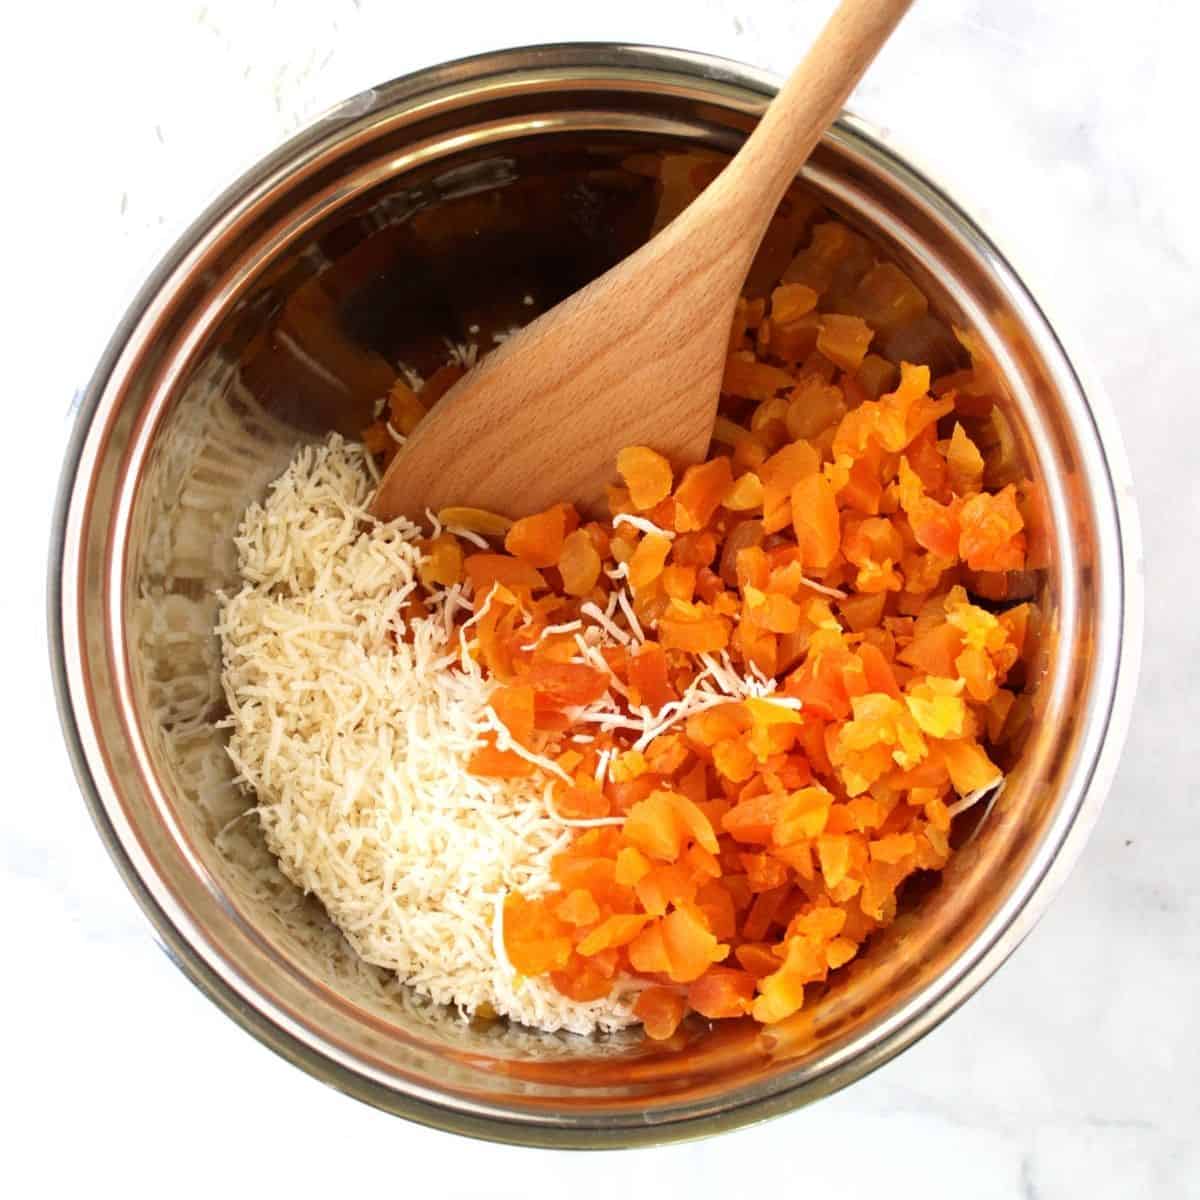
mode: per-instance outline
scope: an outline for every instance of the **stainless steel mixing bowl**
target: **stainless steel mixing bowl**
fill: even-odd
[[[403,361],[426,371],[446,356],[445,339],[480,338],[554,302],[646,238],[671,188],[686,190],[711,162],[734,149],[773,91],[773,81],[741,65],[685,53],[613,45],[547,47],[497,53],[421,72],[351,99],[271,156],[224,194],[169,253],[120,325],[89,387],[65,467],[51,562],[51,639],[62,717],[82,789],[109,850],[171,955],[206,994],[265,1044],[341,1090],[417,1121],[486,1138],[552,1146],[625,1145],[696,1136],[790,1109],[859,1079],[936,1025],[991,974],[1026,934],[1079,852],[1110,779],[1132,691],[1141,629],[1136,537],[1114,433],[1034,300],[988,238],[937,186],[852,117],[831,129],[804,173],[803,185],[886,248],[925,287],[941,317],[971,331],[1006,379],[1005,409],[1024,454],[1041,482],[1052,560],[1044,590],[1044,673],[1035,690],[1030,733],[1001,800],[942,877],[816,1004],[772,1030],[727,1023],[664,1048],[627,1036],[594,1042],[475,1023],[427,1006],[354,957],[316,905],[279,876],[231,779],[214,722],[222,710],[212,626],[216,591],[233,581],[232,532],[243,508],[282,467],[297,441],[336,428],[355,434]],[[664,183],[651,168],[664,150],[685,167]]]

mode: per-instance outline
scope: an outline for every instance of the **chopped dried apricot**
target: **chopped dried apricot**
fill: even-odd
[[[501,750],[496,746],[494,738],[490,734],[472,755],[468,762],[469,769],[472,773],[481,777],[505,779],[521,778],[531,775],[535,768],[529,760],[510,750]]]
[[[767,400],[780,391],[793,385],[793,378],[787,371],[758,361],[752,356],[741,350],[730,355],[726,362],[721,388],[724,393],[753,400]]]
[[[669,799],[670,793],[659,789],[632,806],[627,815],[623,831],[624,837],[634,846],[652,859],[671,863],[678,857],[683,845],[684,830]]]
[[[533,687],[513,684],[503,686],[493,691],[489,697],[489,704],[499,719],[507,729],[513,740],[527,747],[532,745],[535,717],[535,699]]]
[[[631,967],[645,975],[667,974],[670,967],[663,936],[662,920],[653,920],[634,939],[627,948]]]
[[[803,567],[823,571],[829,566],[838,550],[840,535],[840,525],[836,499],[828,480],[822,475],[814,474],[796,483],[791,492],[792,521]]]
[[[666,1040],[673,1036],[681,1023],[687,1007],[685,997],[678,992],[667,988],[658,987],[642,990],[634,1004],[634,1013],[641,1021],[646,1035],[653,1040]]]
[[[968,332],[959,339],[974,365],[961,371],[959,349],[914,282],[839,221],[820,221],[773,290],[759,256],[754,289],[735,310],[710,458],[678,475],[655,449],[632,445],[618,456],[620,483],[608,489],[611,518],[579,527],[574,508],[563,504],[514,523],[459,520],[422,546],[421,578],[427,590],[468,581],[477,613],[464,648],[486,672],[497,727],[481,738],[469,766],[494,778],[528,779],[548,757],[558,773],[546,780],[549,812],[577,824],[549,864],[553,890],[536,901],[510,897],[504,904],[504,948],[517,973],[544,975],[563,996],[583,1003],[604,999],[622,973],[642,979],[634,1011],[651,1038],[671,1038],[689,1011],[713,1021],[748,1016],[765,1024],[787,1020],[899,912],[905,879],[946,866],[955,799],[991,788],[1035,710],[1026,687],[1043,622],[1036,598],[1052,547],[1035,485],[1022,477],[1019,440],[1005,413],[1000,382]],[[419,421],[430,397],[395,392],[393,428]],[[507,553],[465,551],[453,528],[503,542]],[[385,462],[396,445],[384,422],[363,434]]]
[[[396,432],[405,437],[410,436],[427,413],[427,406],[403,380],[397,379],[389,391],[387,399],[388,407],[388,423]]]
[[[506,555],[484,552],[466,556],[463,568],[477,596],[485,597],[491,589],[492,585],[498,583],[508,588],[525,588],[532,591],[544,589],[547,585],[544,576],[530,564]]]
[[[670,539],[660,534],[650,533],[643,537],[638,544],[628,565],[628,576],[631,587],[637,592],[647,588],[661,576],[671,547]]]
[[[700,913],[690,906],[676,907],[662,919],[661,927],[663,942],[669,964],[667,974],[674,982],[689,983],[697,979],[715,962],[719,962],[727,956],[730,947],[719,942],[706,926]]]
[[[514,523],[512,519],[486,510],[467,506],[446,506],[437,513],[438,521],[443,525],[469,530],[486,537],[503,538]]]
[[[564,539],[557,563],[563,583],[563,589],[568,596],[582,597],[588,595],[596,585],[602,568],[602,561],[591,535],[586,529],[576,529]]]
[[[633,446],[620,451],[617,460],[617,468],[636,508],[640,511],[646,511],[653,508],[670,494],[673,482],[673,472],[669,461],[661,454],[645,446]]]
[[[820,468],[820,457],[815,448],[807,441],[794,441],[784,446],[763,463],[759,473],[763,484],[763,528],[766,533],[774,533],[788,526],[792,518],[790,505],[792,492],[796,484],[809,477],[816,475]]]
[[[958,550],[964,562],[973,570],[990,571],[1022,570],[1025,564],[1025,539],[1022,531],[1024,522],[1015,500],[1015,489],[1010,485],[997,494],[977,493],[966,500],[962,507],[959,519],[961,531]]]
[[[670,610],[659,620],[659,640],[664,649],[683,651],[695,655],[719,652],[729,643],[730,625],[728,619],[701,609],[697,606],[689,606],[691,611]]]
[[[743,1015],[750,1010],[755,992],[755,978],[749,972],[720,967],[711,967],[701,976],[689,985],[687,1001],[690,1008],[701,1015],[711,1019],[724,1019]]]
[[[426,589],[435,585],[450,586],[459,582],[462,578],[464,558],[461,546],[457,538],[452,533],[444,532],[424,545],[425,555],[418,569],[419,576]]]
[[[527,680],[538,695],[559,706],[584,705],[600,698],[608,688],[607,676],[585,663],[557,662],[536,656],[527,669]]]
[[[836,365],[846,371],[855,371],[861,364],[875,333],[860,317],[837,314],[828,314],[822,318],[820,330],[817,341],[817,349]]]
[[[570,958],[572,947],[568,926],[554,915],[543,900],[529,901],[514,891],[505,898],[503,908],[503,930],[505,950],[513,967],[523,975],[534,976],[565,968]]]
[[[591,956],[608,949],[627,945],[640,933],[650,918],[644,914],[617,914],[607,918],[590,931],[577,947],[578,953],[584,956]]]
[[[630,657],[628,665],[630,686],[633,690],[633,701],[636,705],[647,707],[656,712],[678,697],[670,680],[667,657],[663,647],[655,642],[648,642]]]
[[[675,493],[676,511],[676,528],[681,533],[703,530],[732,487],[733,481],[731,464],[729,458],[718,456],[703,464],[687,468]]]

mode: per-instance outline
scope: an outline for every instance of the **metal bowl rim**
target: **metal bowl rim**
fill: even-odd
[[[118,832],[87,747],[73,697],[69,665],[79,652],[79,629],[63,606],[78,591],[68,566],[71,521],[79,503],[83,455],[120,354],[169,279],[215,223],[278,170],[337,138],[361,119],[465,77],[477,82],[514,71],[599,72],[630,71],[727,83],[769,99],[779,82],[771,75],[729,59],[661,47],[593,42],[538,45],[479,54],[402,76],[352,97],[331,109],[243,174],[194,221],[162,258],[122,317],[83,396],[64,458],[53,522],[48,567],[48,638],[57,706],[72,764],[97,831],[169,957],[204,994],[262,1043],[319,1079],[359,1099],[434,1128],[512,1144],[563,1147],[636,1146],[699,1137],[758,1121],[796,1107],[795,1088],[784,1085],[738,1104],[653,1125],[573,1128],[499,1113],[479,1114],[401,1093],[340,1064],[246,1000],[195,948],[134,864]],[[1128,725],[1141,651],[1143,603],[1139,531],[1128,466],[1111,406],[1092,378],[1084,385],[1056,330],[1005,257],[957,202],[887,136],[857,117],[843,113],[834,131],[865,147],[953,221],[1022,300],[1028,316],[1041,325],[1074,382],[1082,406],[1093,419],[1096,445],[1105,469],[1121,568],[1117,600],[1121,626],[1101,747],[1088,767],[1081,798],[1056,845],[1039,855],[1041,871],[1024,885],[1015,910],[987,944],[974,946],[969,960],[931,984],[928,1002],[901,1027],[878,1039],[808,1089],[809,1099],[827,1094],[870,1072],[919,1039],[967,999],[991,975],[1037,922],[1082,850],[1112,778]]]

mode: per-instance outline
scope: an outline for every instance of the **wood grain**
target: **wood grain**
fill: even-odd
[[[585,511],[602,511],[605,486],[613,481],[615,454],[626,445],[649,444],[680,465],[700,460],[708,449],[734,306],[751,261],[779,201],[822,134],[913,0],[843,0],[809,52],[778,93],[744,147],[709,187],[680,216],[634,254],[510,338],[456,385],[424,420],[386,472],[372,506],[378,517],[420,516],[448,504],[467,504],[518,517],[570,497]]]

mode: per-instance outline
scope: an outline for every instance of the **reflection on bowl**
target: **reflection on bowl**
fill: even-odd
[[[270,1046],[346,1092],[427,1123],[488,1138],[560,1146],[620,1145],[697,1135],[783,1111],[845,1085],[904,1048],[964,1000],[1025,935],[1080,847],[1107,786],[1136,665],[1135,582],[1123,549],[1131,535],[1087,396],[1041,312],[986,237],[937,188],[850,118],[828,133],[798,186],[881,246],[930,296],[935,319],[923,335],[954,364],[962,349],[949,328],[965,330],[977,359],[994,365],[1005,434],[1042,486],[1048,551],[1041,667],[1028,699],[1027,734],[1003,796],[928,894],[910,896],[906,911],[826,994],[781,1026],[698,1026],[664,1046],[627,1033],[593,1041],[462,1019],[421,1001],[354,956],[318,906],[281,877],[231,773],[215,723],[223,711],[213,628],[217,592],[235,581],[232,534],[243,509],[285,465],[298,442],[336,429],[355,437],[400,370],[433,371],[453,346],[485,348],[627,254],[689,200],[736,146],[771,91],[769,82],[739,65],[674,52],[583,45],[498,53],[403,78],[335,111],[239,181],[192,229],[151,280],[118,331],[88,393],[66,470],[52,569],[52,628],[64,721],[83,787],[110,850],[174,956],[208,995]]]

